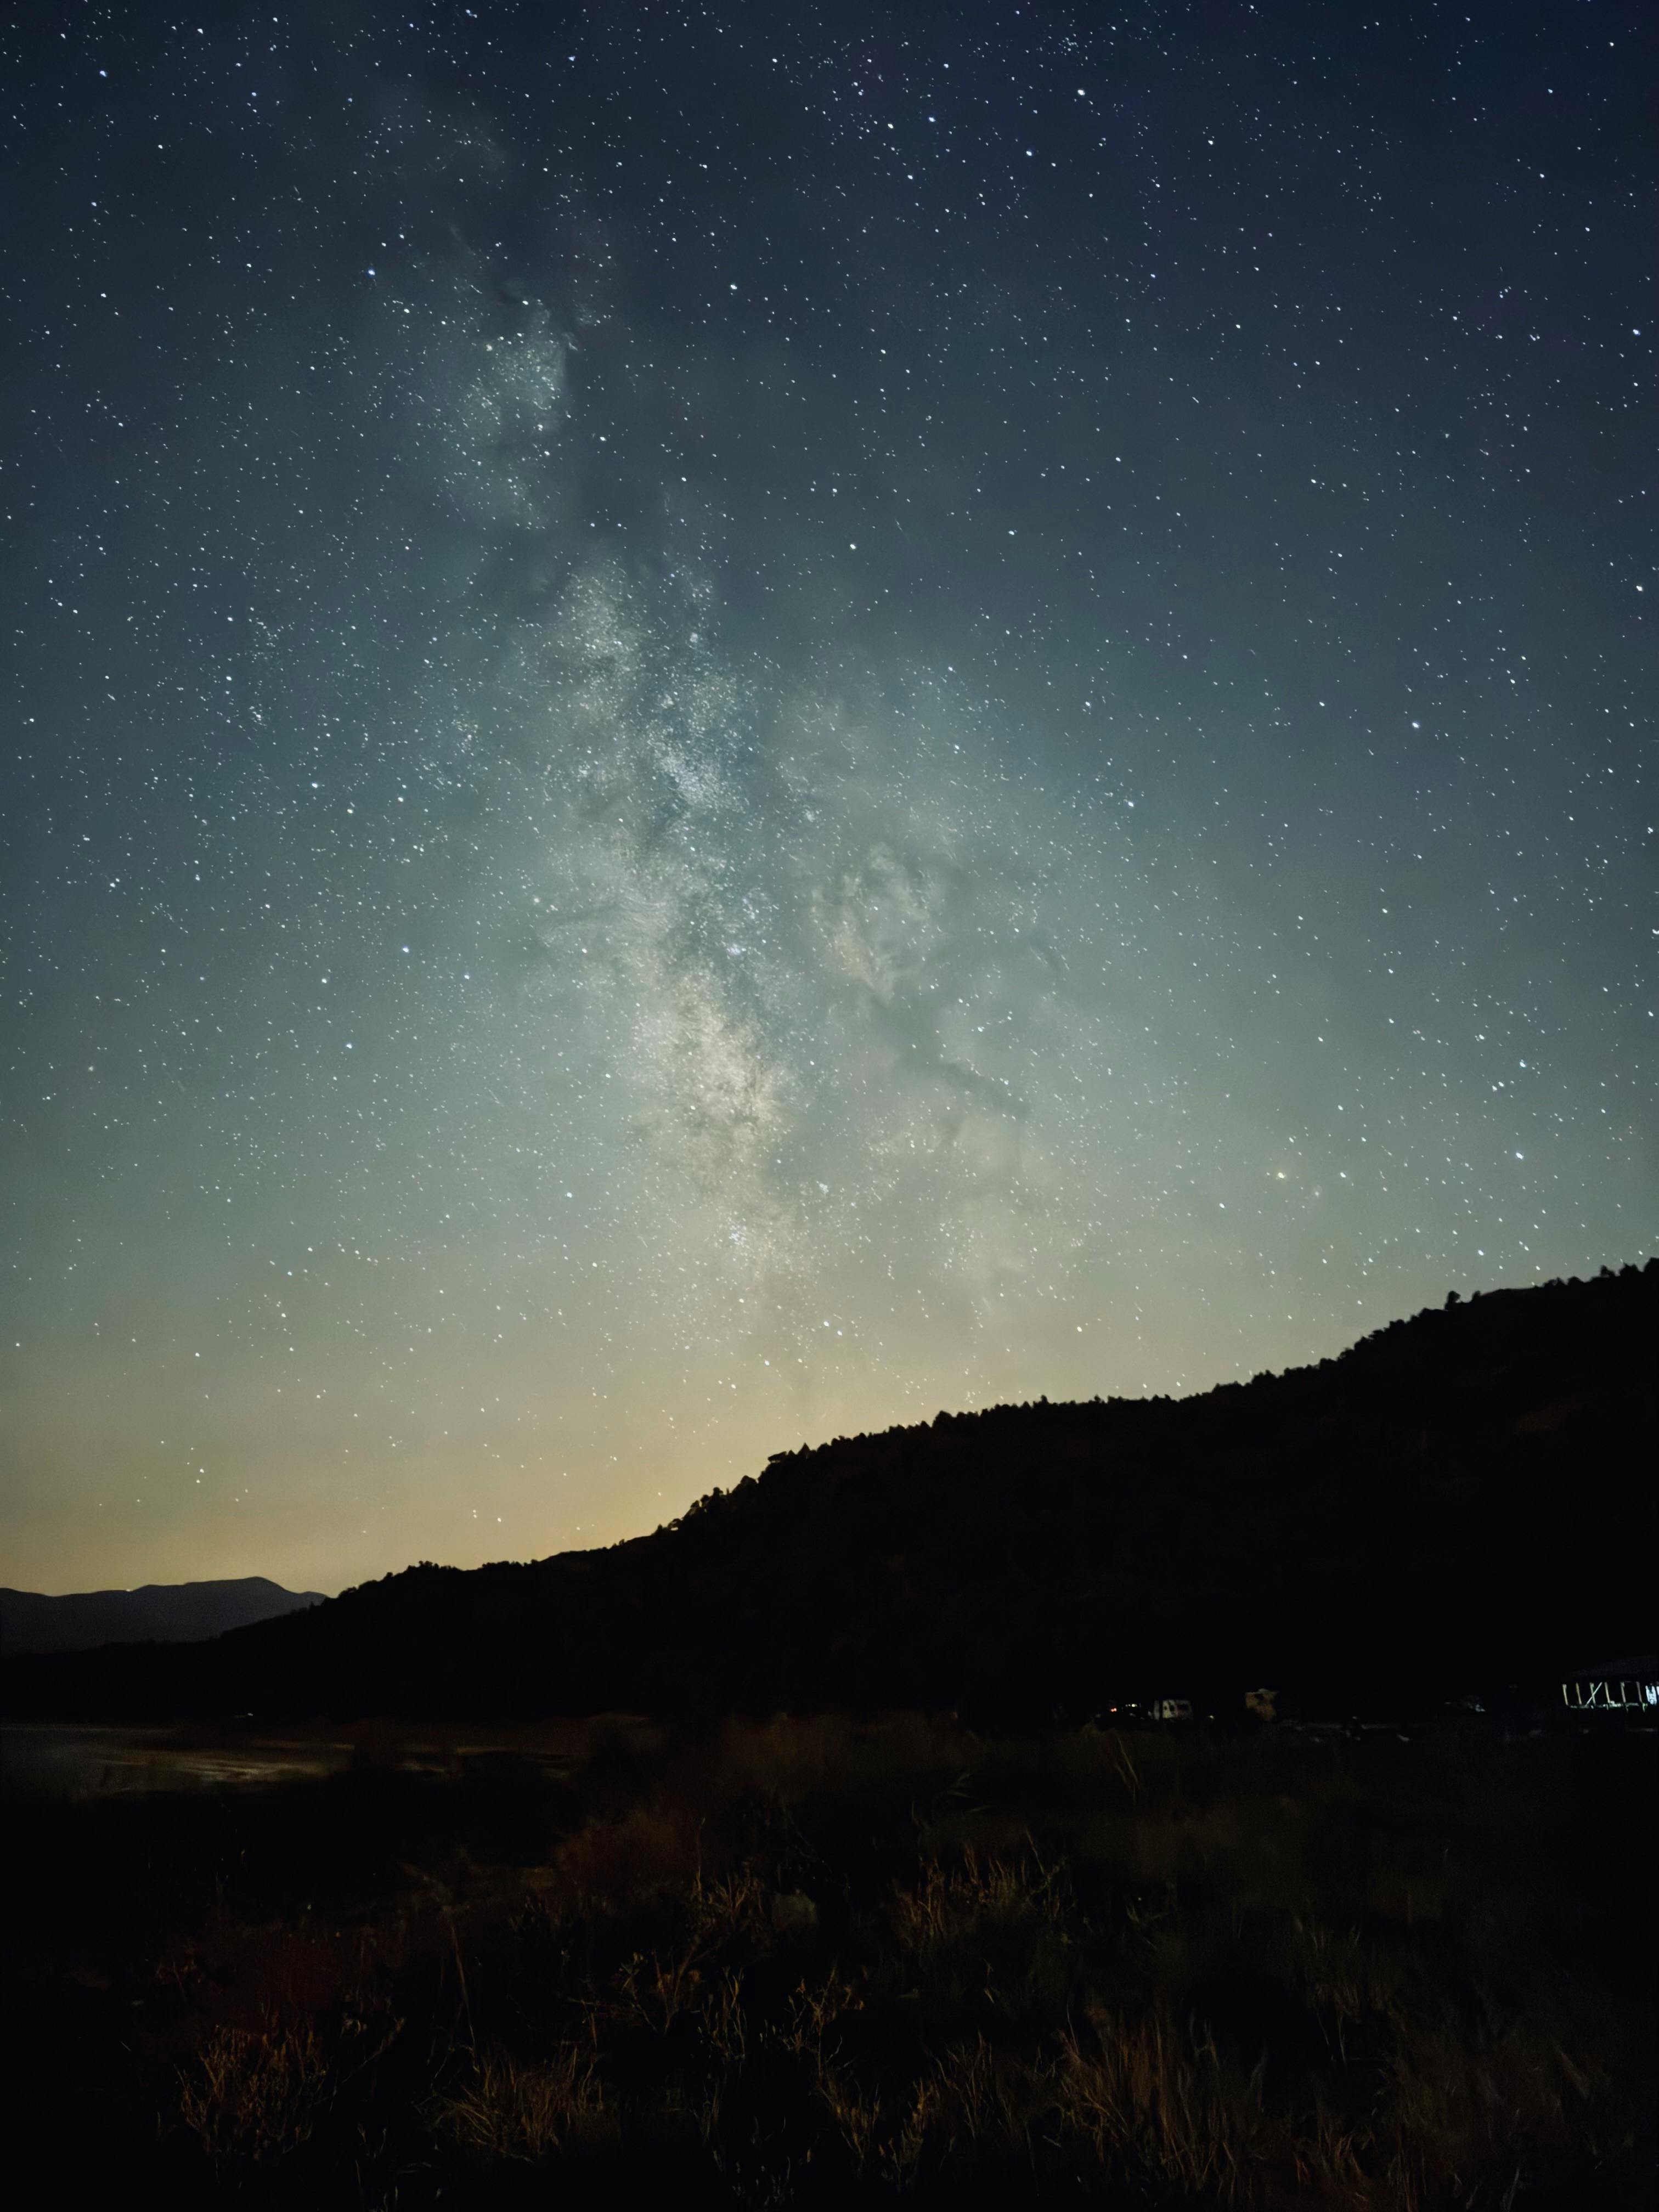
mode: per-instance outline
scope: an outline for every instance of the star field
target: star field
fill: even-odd
[[[1448,1291],[1595,1270],[1659,1242],[1653,751],[1654,38],[1640,9],[1234,9],[374,6],[334,17],[222,5],[39,14],[6,35],[15,226],[5,254],[3,853],[0,854],[0,1389],[8,1582],[48,1589],[257,1572],[328,1590],[416,1559],[525,1558],[637,1533],[798,1443],[1007,1399],[1174,1391],[1317,1358]]]

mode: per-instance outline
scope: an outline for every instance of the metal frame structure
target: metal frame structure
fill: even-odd
[[[1563,1704],[1572,1711],[1650,1711],[1659,1707],[1659,1682],[1638,1679],[1594,1680],[1587,1678],[1562,1683]]]

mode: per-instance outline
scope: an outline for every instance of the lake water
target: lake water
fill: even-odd
[[[599,1741],[621,1741],[639,1753],[661,1749],[664,1731],[635,1716],[603,1716],[589,1720],[550,1720],[476,1733],[462,1725],[348,1721],[331,1735],[325,1725],[268,1734],[253,1726],[149,1725],[0,1722],[0,1796],[82,1799],[137,1792],[271,1787],[323,1779],[362,1763],[376,1769],[459,1778],[503,1760],[528,1763],[550,1775],[565,1776],[581,1765]]]
[[[316,1741],[276,1741],[252,1737],[230,1742],[208,1742],[182,1729],[9,1723],[0,1724],[0,1789],[6,1795],[80,1798],[137,1791],[256,1786],[318,1778],[343,1771],[352,1762],[354,1745]]]

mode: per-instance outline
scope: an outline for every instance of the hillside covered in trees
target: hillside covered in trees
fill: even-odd
[[[1229,1699],[1253,1682],[1390,1705],[1492,1685],[1551,1681],[1566,1667],[1655,1644],[1651,1575],[1659,1492],[1659,1263],[1458,1301],[1376,1332],[1339,1358],[1185,1399],[1009,1406],[775,1456],[762,1475],[703,1499],[667,1528],[607,1549],[465,1571],[422,1564],[315,1608],[191,1647],[141,1648],[12,1663],[5,1698],[13,1713],[515,1714],[625,1710],[678,1714],[922,1706],[986,1717],[1085,1713],[1117,1698],[1164,1692]]]

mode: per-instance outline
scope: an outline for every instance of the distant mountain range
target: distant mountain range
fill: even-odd
[[[311,1610],[228,1633],[209,1653],[185,1647],[19,1661],[4,1669],[3,1699],[12,1712],[500,1715],[622,1710],[683,1714],[922,1705],[987,1717],[1083,1714],[1124,1695],[1228,1698],[1257,1684],[1392,1707],[1495,1683],[1551,1681],[1586,1651],[1655,1648],[1659,1450],[1659,1258],[1642,1267],[1461,1299],[1381,1329],[1336,1359],[1186,1398],[1013,1405],[779,1455],[731,1493],[714,1492],[664,1529],[607,1549],[466,1571],[422,1564]]]
[[[326,1601],[318,1592],[295,1593],[262,1577],[51,1595],[0,1587],[0,1655],[79,1652],[112,1644],[194,1642]]]

